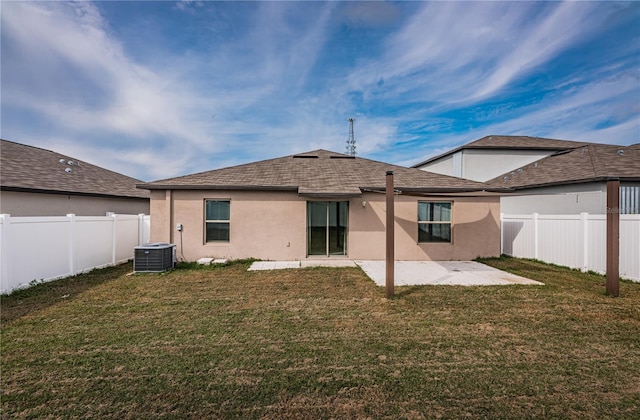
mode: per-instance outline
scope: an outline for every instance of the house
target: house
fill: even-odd
[[[141,181],[91,164],[57,152],[0,139],[0,213],[15,216],[63,216],[71,213],[81,216],[103,216],[108,212],[124,214],[149,214],[149,192],[135,188]]]
[[[176,243],[178,255],[189,262],[205,257],[238,259],[251,257],[268,260],[301,260],[307,258],[343,258],[377,260],[385,260],[386,171],[393,171],[395,191],[395,255],[397,260],[462,260],[500,255],[499,198],[481,183],[323,150],[309,152],[142,184],[137,187],[151,191],[151,241]]]
[[[512,214],[534,213],[549,214],[575,214],[582,213],[603,214],[607,213],[606,204],[607,180],[616,179],[620,180],[620,213],[625,214],[640,214],[640,144],[624,146],[597,144],[590,143],[582,146],[554,154],[513,170],[486,182],[496,188],[510,189],[514,192],[503,196],[501,203],[502,212]]]
[[[484,182],[555,153],[569,150],[584,145],[588,143],[523,136],[505,136],[491,135],[469,143],[418,163],[412,167],[442,174]]]
[[[493,136],[485,137],[419,163],[412,167],[473,180],[486,182],[493,187],[511,189],[510,193],[501,198],[501,212],[508,214],[575,214],[583,212],[601,214],[606,213],[606,179],[617,178],[621,179],[621,209],[623,213],[640,213],[640,160],[638,156],[638,145],[622,146],[522,136]]]

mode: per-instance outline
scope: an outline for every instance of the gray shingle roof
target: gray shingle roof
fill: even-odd
[[[567,150],[585,145],[590,143],[573,141],[524,136],[513,136],[491,135],[474,141],[462,146],[464,148],[483,148],[488,149],[492,148],[525,149],[560,150]]]
[[[272,159],[147,183],[139,185],[139,188],[152,189],[231,189],[254,190],[286,190],[297,191],[300,195],[321,196],[359,196],[363,190],[384,190],[386,183],[386,171],[394,171],[394,188],[407,192],[449,192],[482,191],[488,188],[482,183],[428,172],[323,150],[317,150],[312,152]]]
[[[143,198],[149,198],[149,192],[135,188],[141,181],[56,152],[5,140],[0,140],[0,185],[3,190],[29,191],[88,195],[97,196]]]
[[[439,155],[432,157],[414,165],[412,167],[416,168],[464,149],[500,149],[523,150],[545,150],[554,151],[567,150],[586,145],[590,143],[525,136],[514,136],[490,135],[463,145]]]
[[[499,188],[525,189],[543,186],[601,181],[613,178],[631,181],[640,181],[640,145],[623,146],[596,144],[587,144],[587,145],[552,155],[488,181],[487,184]]]

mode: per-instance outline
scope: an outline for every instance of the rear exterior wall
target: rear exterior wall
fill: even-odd
[[[177,256],[187,261],[193,261],[205,257],[234,259],[255,258],[266,260],[303,260],[307,258],[307,201],[349,201],[349,212],[347,246],[347,258],[359,260],[383,260],[385,256],[385,237],[386,203],[384,194],[366,193],[357,198],[316,200],[300,196],[294,192],[266,192],[186,190],[152,190],[151,195],[151,241],[177,244]],[[475,197],[435,198],[398,195],[395,200],[395,260],[467,260],[479,257],[498,256],[500,252],[500,237],[499,226],[500,208],[499,197]],[[452,243],[418,243],[417,201],[452,201]],[[230,200],[230,241],[205,243],[204,203],[206,199]],[[176,230],[177,223],[184,227],[181,233]],[[324,258],[315,256],[309,258]]]

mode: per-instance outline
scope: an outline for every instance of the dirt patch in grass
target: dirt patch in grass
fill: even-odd
[[[49,297],[47,289],[28,297],[2,297],[2,417],[96,417],[119,418],[162,417],[235,418],[430,418],[488,417],[493,418],[639,418],[640,400],[640,285],[623,282],[619,299],[604,296],[604,278],[527,261],[498,259],[484,262],[544,282],[545,286],[469,287],[431,286],[397,288],[397,296],[390,300],[357,268],[320,268],[248,273],[244,263],[218,268],[185,268],[162,274],[125,275],[126,267],[72,293],[65,299]]]

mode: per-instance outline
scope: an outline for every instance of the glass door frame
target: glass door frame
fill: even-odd
[[[348,248],[348,233],[349,203],[348,199],[341,201],[307,201],[307,256],[317,257],[322,256],[328,257],[335,256],[346,256]],[[314,228],[323,228],[324,232],[324,251],[321,253],[312,251],[314,238],[313,231]],[[326,215],[322,225],[314,226],[312,219],[313,216],[311,210],[313,206],[318,207],[317,204],[322,204]],[[331,240],[332,238],[332,233],[336,233],[334,239],[339,242],[342,242],[341,252],[332,252]],[[331,208],[335,208],[335,214],[332,214]],[[331,224],[333,215],[335,227]],[[316,248],[319,245],[315,244]],[[341,216],[341,209],[343,213]]]

